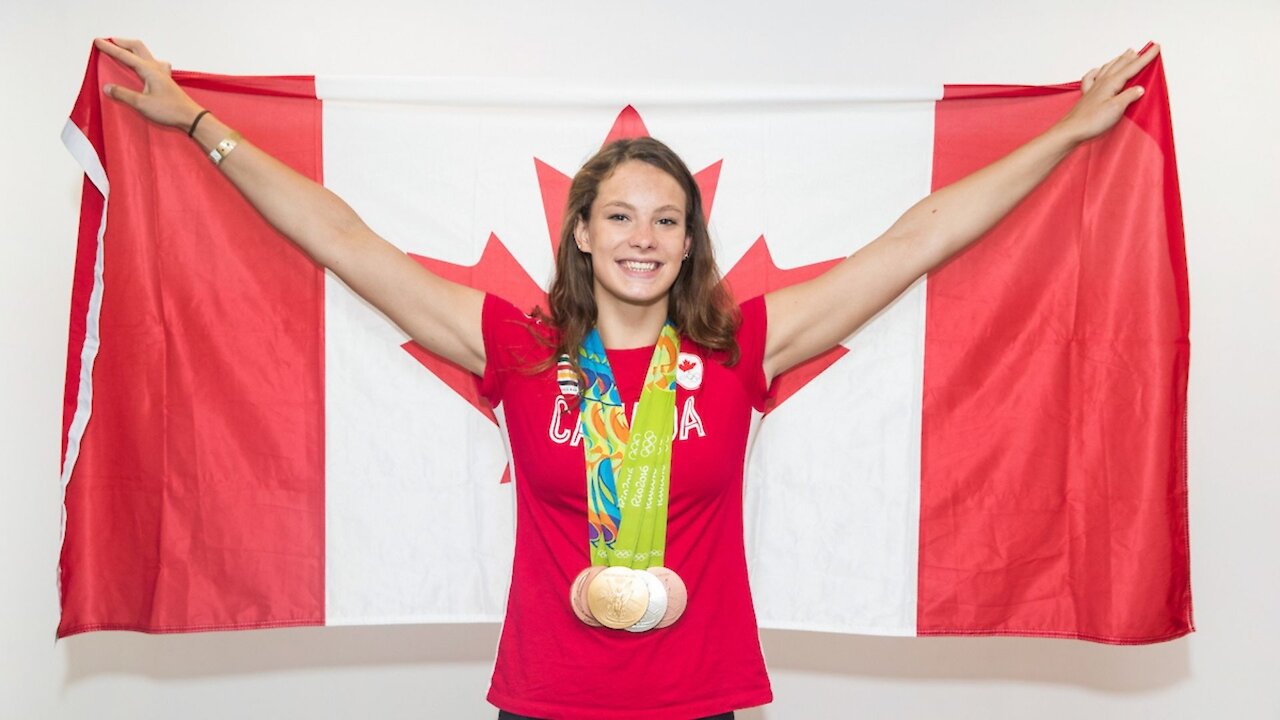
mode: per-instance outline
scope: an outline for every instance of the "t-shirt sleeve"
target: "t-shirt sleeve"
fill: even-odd
[[[479,380],[479,393],[495,408],[503,399],[507,379],[511,373],[529,369],[551,351],[540,344],[530,330],[537,322],[522,312],[506,299],[486,292],[482,308],[482,331],[486,360],[484,374]]]
[[[738,330],[737,339],[740,355],[738,364],[734,369],[742,381],[754,408],[763,412],[766,406],[772,400],[773,389],[770,384],[766,384],[763,363],[767,331],[767,310],[764,296],[757,296],[740,304],[741,323]]]

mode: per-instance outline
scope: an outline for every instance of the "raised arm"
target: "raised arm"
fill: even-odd
[[[1141,95],[1142,87],[1122,87],[1155,57],[1160,48],[1155,44],[1141,56],[1131,49],[1082,77],[1082,97],[1067,115],[1051,128],[1003,158],[946,187],[937,190],[910,208],[882,235],[816,279],[767,294],[768,326],[764,366],[768,379],[840,343],[923,275],[982,236],[1038,185],[1063,158],[1080,143],[1106,131],[1118,121],[1127,106]]]
[[[482,292],[434,275],[371,230],[346,203],[330,191],[298,173],[243,138],[218,166],[226,177],[272,226],[397,324],[418,343],[477,374],[484,373],[485,359],[481,329]],[[187,131],[203,109],[173,81],[168,64],[156,60],[140,40],[98,40],[94,46],[135,72],[144,85],[141,92],[113,84],[103,88],[108,96],[133,108],[150,121]],[[209,113],[198,122],[193,139],[207,154],[234,131]]]

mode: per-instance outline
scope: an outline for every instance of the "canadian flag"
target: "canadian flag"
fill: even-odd
[[[423,349],[268,227],[182,132],[152,126],[100,94],[103,83],[137,84],[125,69],[95,51],[63,139],[86,173],[74,281],[63,430],[65,510],[60,636],[104,628],[167,632],[299,625],[500,621],[511,567],[514,501],[500,413],[479,398],[473,377]],[[776,379],[773,403],[755,432],[747,473],[746,539],[755,604],[761,626],[883,635],[1010,634],[1141,644],[1192,632],[1185,455],[1189,306],[1176,169],[1162,65],[1159,57],[1134,80],[1147,90],[1112,132],[1075,150],[1036,191],[982,241],[920,281],[843,344]],[[604,141],[652,133],[678,151],[698,175],[725,279],[739,300],[811,278],[877,236],[917,199],[996,159],[1050,126],[1078,97],[1078,83],[1038,87],[951,85],[867,94],[834,87],[603,91],[593,88],[377,78],[231,77],[177,71],[177,80],[204,106],[278,158],[344,197],[376,231],[443,276],[506,297],[524,310],[543,303],[570,176]],[[702,358],[680,364],[680,383],[701,383]]]

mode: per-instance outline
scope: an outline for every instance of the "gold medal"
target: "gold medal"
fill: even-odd
[[[570,604],[576,616],[585,624],[595,627],[603,626],[637,632],[668,627],[677,621],[687,606],[687,588],[678,574],[666,567],[652,567],[643,572],[624,567],[589,566],[579,573],[572,584],[569,594]]]
[[[619,566],[607,567],[593,578],[588,586],[588,608],[592,616],[604,626],[616,629],[622,629],[631,626],[641,619],[649,603],[649,593],[648,586],[635,570]]]
[[[575,614],[583,623],[596,627],[601,627],[600,623],[592,616],[588,606],[587,591],[590,583],[600,572],[604,570],[604,566],[592,566],[583,570],[577,577],[571,587],[570,594],[570,603]]]
[[[666,592],[666,608],[662,618],[657,624],[656,628],[665,628],[676,622],[683,613],[687,605],[688,594],[686,586],[678,574],[666,567],[651,567],[646,571],[659,579],[662,583]]]

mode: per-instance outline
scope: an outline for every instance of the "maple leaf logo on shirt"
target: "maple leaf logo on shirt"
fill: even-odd
[[[469,267],[409,253],[411,257],[441,277],[503,297],[524,311],[538,305],[546,309],[546,292],[525,270],[496,235],[491,233],[478,262]],[[839,258],[789,269],[780,269],[773,260],[762,234],[725,275],[724,281],[737,302],[813,278],[844,258]],[[411,341],[403,345],[404,349],[496,425],[496,418],[487,401],[479,395],[477,376]],[[552,257],[557,252],[565,205],[572,178],[537,158],[533,158],[547,222]],[[772,383],[773,393],[766,414],[778,407],[847,352],[843,346],[837,346],[779,375]],[[628,105],[619,113],[602,146],[619,139],[650,136],[639,113]],[[694,173],[694,177],[703,195],[704,211],[709,222],[723,160]],[[510,482],[510,467],[504,471],[501,482]]]

